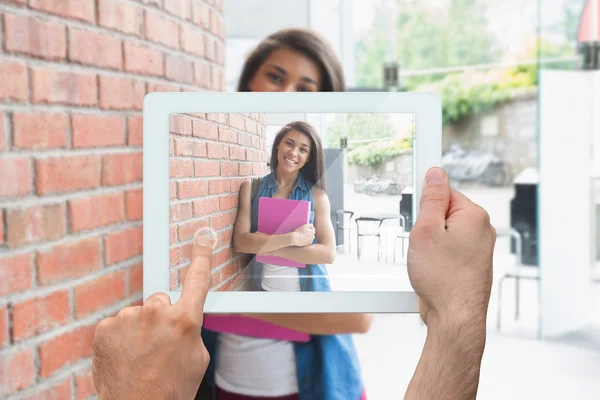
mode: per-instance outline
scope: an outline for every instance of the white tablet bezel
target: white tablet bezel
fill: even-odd
[[[144,97],[143,121],[143,300],[155,293],[166,292],[174,303],[180,298],[181,290],[170,291],[169,276],[169,150],[169,114],[176,113],[287,113],[293,112],[312,113],[413,113],[415,117],[414,155],[413,160],[414,178],[413,211],[415,218],[418,214],[420,194],[425,173],[432,166],[439,166],[441,162],[442,134],[441,100],[437,95],[426,93],[401,93],[391,92],[367,93],[363,92],[307,93],[268,93],[179,92],[175,93],[151,93]],[[207,313],[307,313],[311,312],[364,313],[418,313],[418,301],[413,290],[393,292],[245,292],[239,291],[209,292],[204,308]]]

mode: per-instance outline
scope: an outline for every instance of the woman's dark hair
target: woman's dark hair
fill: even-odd
[[[341,92],[346,91],[346,87],[341,64],[334,52],[333,49],[326,40],[313,31],[301,28],[295,28],[281,30],[270,35],[261,42],[252,52],[245,61],[238,85],[238,92],[250,92],[249,83],[255,75],[260,67],[275,49],[285,48],[302,53],[318,65],[321,75],[321,85],[320,92]]]
[[[302,121],[295,121],[287,124],[277,133],[274,139],[272,149],[270,163],[270,167],[273,172],[278,167],[278,146],[289,131],[298,131],[308,136],[311,141],[311,147],[309,161],[301,168],[300,173],[314,186],[325,191],[326,187],[323,146],[319,135],[316,129],[309,123]]]

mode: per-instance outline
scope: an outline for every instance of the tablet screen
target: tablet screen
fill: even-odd
[[[410,290],[406,266],[409,234],[413,223],[412,189],[414,178],[413,158],[415,127],[415,115],[411,113],[230,113],[212,114],[170,114],[169,132],[170,138],[170,290],[180,290],[190,263],[192,241],[196,235],[209,236],[213,242],[212,291],[387,291]],[[242,182],[248,182],[246,200],[239,198]]]

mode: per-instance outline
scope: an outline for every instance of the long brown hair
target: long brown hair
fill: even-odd
[[[316,129],[309,123],[302,121],[295,121],[287,124],[277,133],[274,139],[271,153],[270,168],[274,172],[278,165],[278,146],[289,131],[295,130],[308,136],[311,141],[311,148],[309,160],[300,170],[304,177],[314,186],[325,191],[326,189],[326,184],[323,147],[320,137]]]
[[[333,49],[327,41],[315,32],[307,29],[299,28],[291,28],[278,31],[266,37],[252,52],[246,60],[239,81],[237,90],[240,92],[250,92],[249,84],[252,79],[260,67],[274,50],[281,48],[287,48],[301,53],[310,59],[318,65],[321,75],[321,85],[320,92],[341,92],[346,91],[346,86],[344,78],[342,66]]]

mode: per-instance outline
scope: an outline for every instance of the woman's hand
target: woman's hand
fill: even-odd
[[[315,234],[315,227],[311,224],[306,224],[296,229],[293,233],[292,240],[294,246],[301,247],[305,247],[310,245],[314,242]]]

